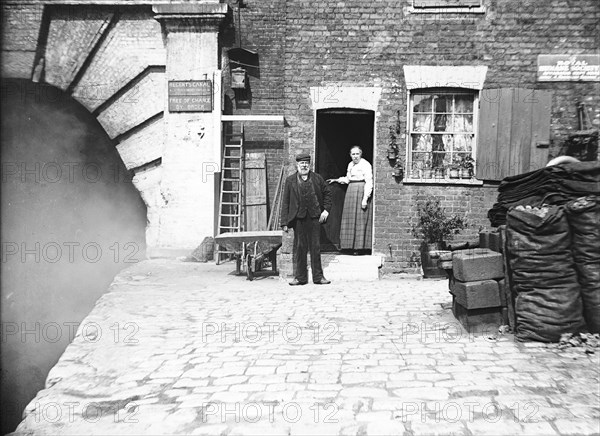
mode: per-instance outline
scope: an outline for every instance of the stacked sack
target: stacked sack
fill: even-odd
[[[600,195],[600,164],[596,162],[578,162],[574,163],[565,163],[542,168],[534,171],[518,175],[506,177],[501,183],[498,189],[499,193],[497,201],[487,213],[492,226],[496,227],[506,224],[508,211],[519,205],[539,205],[545,202],[551,204],[563,204],[586,195]]]
[[[562,334],[589,331],[596,334],[600,329],[600,204],[597,196],[589,196],[572,201],[564,205],[518,206],[507,211],[506,252],[508,262],[509,282],[516,320],[516,337],[520,340],[533,340],[545,342],[558,342]]]
[[[581,292],[583,308],[583,315],[590,333],[600,333],[600,196],[589,196],[578,199],[567,204],[566,209],[567,217],[572,236],[571,248]]]
[[[506,284],[506,294],[511,323],[519,340],[534,340],[548,342],[559,342],[561,334],[585,332],[599,333],[600,327],[600,162],[578,162],[554,165],[524,174],[508,177],[501,182],[497,202],[488,213],[492,226],[506,227],[505,258]]]
[[[558,342],[562,333],[577,333],[583,331],[584,327],[582,304],[571,248],[571,236],[564,208],[559,206],[546,206],[539,208],[518,206],[507,213],[507,248],[510,271],[510,282],[513,296],[516,319],[516,335],[519,340],[533,340],[545,342]]]

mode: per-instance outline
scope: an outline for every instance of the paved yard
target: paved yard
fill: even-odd
[[[306,435],[315,434],[372,435],[559,435],[600,433],[599,356],[577,348],[564,350],[538,343],[517,343],[511,335],[500,335],[492,328],[466,333],[452,317],[446,281],[384,279],[377,282],[336,282],[327,286],[291,287],[276,277],[250,281],[231,275],[233,264],[218,265],[156,260],[142,262],[121,273],[79,328],[77,336],[48,377],[47,386],[30,404],[16,434],[117,434]]]

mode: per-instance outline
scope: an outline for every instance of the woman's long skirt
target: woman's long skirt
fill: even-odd
[[[372,197],[368,199],[367,207],[364,211],[361,206],[364,190],[365,182],[353,182],[351,181],[346,192],[340,230],[340,246],[342,250],[360,250],[372,248]]]

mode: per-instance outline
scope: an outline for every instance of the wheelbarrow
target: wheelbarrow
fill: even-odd
[[[236,275],[243,275],[242,268],[246,270],[247,280],[253,280],[256,275],[278,275],[276,252],[282,245],[283,230],[275,230],[273,231],[226,232],[215,237],[215,242],[221,246],[225,246],[228,251],[233,252],[236,260]],[[271,271],[266,271],[262,270],[263,263],[265,259],[269,259],[271,266]]]

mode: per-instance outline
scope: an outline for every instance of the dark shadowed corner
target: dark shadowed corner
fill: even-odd
[[[1,348],[2,384],[2,434],[13,431],[21,419],[24,407],[44,385],[46,376],[73,337],[79,324],[108,287],[117,272],[145,258],[146,208],[112,142],[92,114],[68,95],[56,88],[23,80],[2,80],[1,124],[2,179],[1,235],[2,239],[1,304],[2,337]]]

